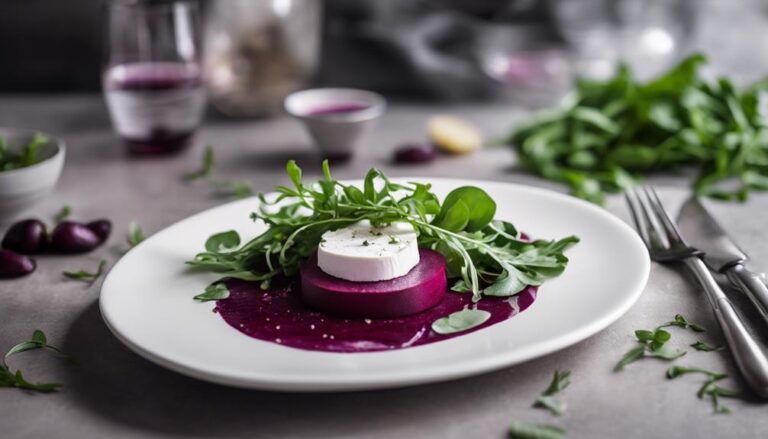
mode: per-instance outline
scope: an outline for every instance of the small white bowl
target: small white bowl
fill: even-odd
[[[0,171],[0,223],[16,218],[45,197],[55,186],[59,178],[64,163],[66,151],[64,142],[55,137],[41,133],[48,138],[48,142],[40,146],[38,153],[41,161],[28,167],[6,171]],[[37,132],[32,130],[8,128],[0,128],[0,136],[4,141],[9,150],[16,151],[24,147],[27,143]]]
[[[284,104],[285,110],[294,117],[303,122],[312,139],[325,157],[340,160],[348,159],[353,156],[365,134],[379,117],[385,112],[386,100],[379,94],[364,90],[344,88],[320,88],[295,92],[286,97]]]

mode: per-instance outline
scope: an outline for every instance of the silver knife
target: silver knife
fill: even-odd
[[[689,243],[704,252],[703,259],[710,270],[726,275],[730,282],[744,292],[768,323],[768,288],[763,280],[763,275],[747,269],[743,264],[749,257],[729,238],[724,230],[709,213],[697,198],[690,198],[682,207],[678,216],[678,225]]]

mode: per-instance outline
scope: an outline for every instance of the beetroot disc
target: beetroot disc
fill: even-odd
[[[346,316],[378,318],[398,317],[420,312],[432,307],[442,300],[446,292],[445,258],[440,254],[429,249],[419,249],[420,262],[406,275],[391,280],[371,282],[355,282],[337,278],[327,274],[318,267],[316,254],[312,255],[300,268],[301,282],[301,294],[304,301],[310,306],[329,313]]]

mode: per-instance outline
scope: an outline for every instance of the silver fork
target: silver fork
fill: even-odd
[[[748,331],[728,298],[719,287],[699,256],[703,253],[685,243],[677,227],[665,210],[653,187],[644,186],[640,189],[634,187],[625,194],[633,220],[640,235],[648,248],[652,260],[663,263],[674,262],[682,262],[691,271],[702,288],[711,305],[735,361],[745,380],[758,395],[768,398],[768,358]]]

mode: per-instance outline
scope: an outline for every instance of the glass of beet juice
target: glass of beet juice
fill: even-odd
[[[112,0],[108,6],[107,52],[103,74],[103,88],[114,128],[125,143],[130,153],[140,155],[155,155],[172,153],[188,145],[201,121],[205,105],[205,91],[200,59],[200,20],[198,3],[186,0],[166,1]]]

